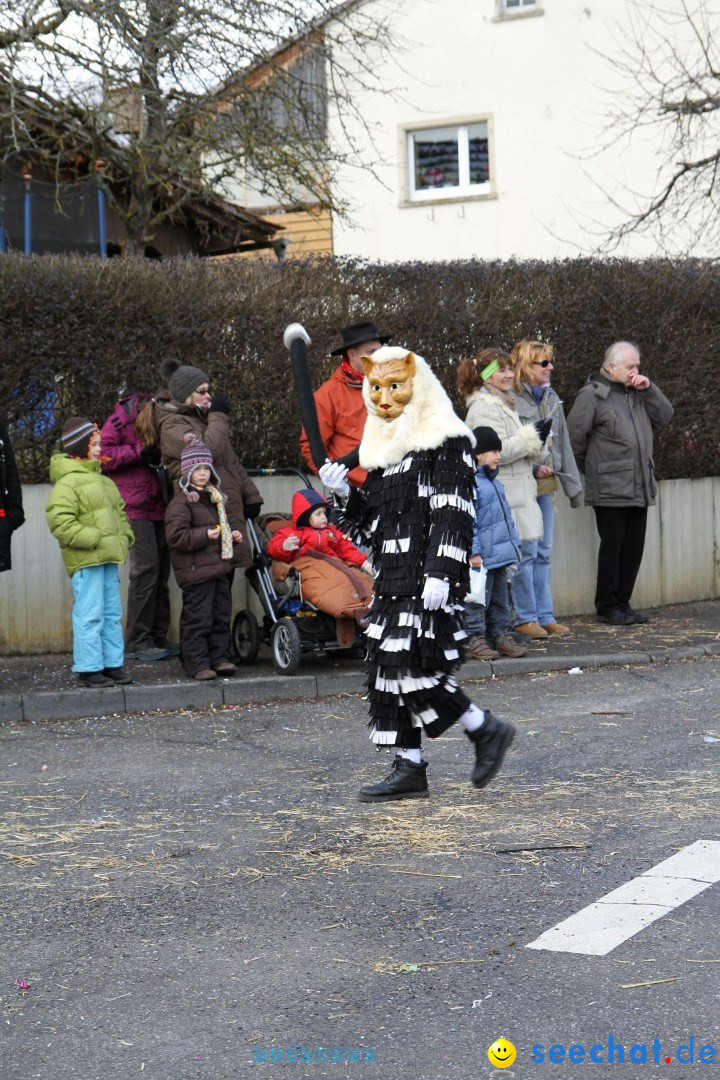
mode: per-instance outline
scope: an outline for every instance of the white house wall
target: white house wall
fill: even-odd
[[[343,168],[338,179],[338,190],[350,200],[353,223],[334,222],[334,253],[389,261],[511,257],[549,259],[591,253],[616,217],[607,194],[628,202],[627,188],[648,193],[657,183],[658,163],[653,146],[636,134],[631,142],[594,153],[608,142],[608,101],[620,94],[624,78],[602,54],[617,55],[630,30],[627,0],[544,0],[542,13],[497,19],[499,0],[401,0],[393,25],[402,42],[396,62],[366,54],[363,59],[381,69],[392,94],[370,95],[361,103],[364,119],[375,133],[373,149],[359,123],[351,127],[352,136],[364,150],[358,157],[374,169]],[[405,206],[403,131],[405,124],[431,127],[474,116],[491,118],[490,152],[493,193],[490,197],[441,201]],[[655,254],[653,242],[636,238],[623,251],[635,255]],[[331,115],[330,141],[344,144],[338,118]],[[373,1],[362,5],[363,17],[373,12]],[[663,6],[678,5],[681,0],[668,0]],[[384,1],[377,11],[388,12]]]

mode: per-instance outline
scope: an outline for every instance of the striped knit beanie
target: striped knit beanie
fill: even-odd
[[[189,433],[184,436],[186,444],[181,453],[180,463],[181,467],[181,486],[184,490],[190,482],[194,470],[199,466],[204,465],[210,468],[216,484],[219,484],[219,479],[213,463],[213,457],[210,450],[195,433]]]
[[[61,443],[63,451],[71,456],[83,459],[88,458],[90,441],[94,433],[98,431],[97,425],[87,418],[76,416],[68,419],[63,426],[61,437]]]

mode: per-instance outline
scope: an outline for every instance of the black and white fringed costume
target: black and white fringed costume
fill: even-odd
[[[344,527],[359,542],[369,544],[378,575],[366,634],[367,650],[366,669],[372,740],[379,745],[420,748],[423,729],[431,738],[441,735],[472,706],[452,675],[463,661],[463,599],[468,590],[468,558],[473,536],[475,463],[472,454],[474,435],[456,415],[444,389],[423,359],[416,354],[411,399],[400,416],[390,423],[375,414],[366,378],[363,392],[369,412],[360,449],[360,465],[370,471],[362,491],[352,490],[340,514]],[[449,582],[448,603],[436,611],[425,610],[421,596],[428,576]],[[373,363],[405,355],[407,350],[386,347],[373,354]]]

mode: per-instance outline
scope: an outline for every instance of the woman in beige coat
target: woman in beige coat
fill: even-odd
[[[510,392],[514,374],[508,353],[489,347],[480,351],[476,357],[463,361],[458,368],[457,375],[458,387],[465,397],[468,408],[465,420],[468,427],[489,426],[497,432],[502,444],[499,478],[504,487],[508,503],[513,513],[521,541],[536,541],[543,536],[542,515],[536,497],[537,487],[532,467],[542,451],[543,439],[534,424],[524,423],[518,415],[514,398]],[[514,629],[533,638],[547,637],[546,632],[540,627],[520,625]]]

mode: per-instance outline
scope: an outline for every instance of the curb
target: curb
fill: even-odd
[[[579,668],[629,665],[653,663],[651,653],[628,652],[626,653],[610,653],[601,655],[587,654],[583,656],[545,657],[494,660],[490,665],[493,675],[538,673],[562,670],[567,671],[572,668]]]
[[[157,684],[149,686],[134,685],[96,689],[74,689],[62,691],[32,691],[28,693],[0,695],[0,724],[65,719],[85,719],[104,714],[136,714],[142,712],[199,709],[211,707],[271,703],[284,700],[315,699],[343,694],[361,694],[362,688],[358,671],[345,674],[277,676],[217,681],[211,684]],[[463,667],[463,682],[478,682],[488,678],[519,675],[614,666],[643,665],[720,655],[720,641],[704,646],[675,648],[659,653],[635,652],[573,656],[503,659],[489,662],[470,660]]]
[[[360,686],[356,672],[344,676],[335,674],[324,676],[306,675],[261,677],[242,680],[220,680],[204,684],[182,683],[122,686],[94,689],[74,689],[55,691],[35,691],[19,694],[0,695],[0,724],[65,719],[84,719],[107,714],[135,714],[143,712],[180,710],[267,703],[286,700],[313,699],[344,693],[360,693]]]

